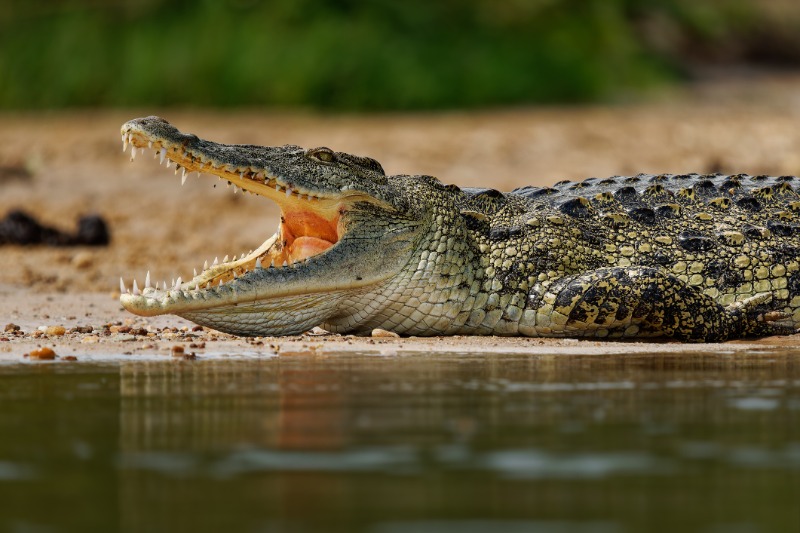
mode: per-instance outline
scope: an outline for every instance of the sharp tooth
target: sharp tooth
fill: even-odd
[[[240,179],[242,179],[243,181],[244,177],[244,171],[241,171],[240,174]]]
[[[123,134],[122,137],[123,147],[123,151],[124,153],[127,149],[128,141],[128,136],[127,134]]]
[[[175,278],[172,278],[171,288],[172,287],[176,286],[175,285]]]
[[[135,158],[136,154],[136,147],[132,145],[131,150],[131,160],[132,162]]]
[[[224,255],[223,263],[227,263],[229,261],[229,257],[227,254],[225,257]]]
[[[123,280],[121,276],[120,278],[120,292],[121,294],[126,292],[127,290],[126,288]]]
[[[166,168],[170,168],[170,166],[172,162],[170,159],[167,159],[166,162]]]
[[[261,259],[259,256],[256,260],[255,264],[255,268],[257,269],[261,269],[262,268]]]
[[[277,182],[275,188],[277,192],[280,192],[282,190],[280,185],[278,185]]]
[[[186,169],[184,168],[183,167],[182,172],[181,184],[184,185],[186,181],[187,177]]]
[[[178,170],[182,168],[183,167],[179,166],[181,165],[176,163],[175,169],[174,171],[174,175],[177,175]]]
[[[233,279],[237,279],[238,277],[237,273],[234,269],[233,274]]]
[[[282,267],[286,267],[288,264],[288,263],[285,259],[282,265]]]
[[[286,196],[288,197],[292,195],[292,191],[291,188],[287,188],[286,192]]]
[[[214,266],[218,265],[218,257],[215,257],[214,261],[213,262],[212,266]]]
[[[163,290],[167,291],[167,284],[165,280],[162,282],[163,288]]]
[[[274,268],[275,264],[274,266],[274,259],[271,259],[270,264],[270,268]]]
[[[207,270],[208,268],[208,261],[206,260],[204,261],[203,270]]]
[[[218,286],[222,286],[223,284],[223,280],[221,279],[220,278]]]
[[[182,282],[182,278],[179,276],[176,281],[176,283],[174,288],[179,288]]]
[[[166,154],[167,151],[166,148],[162,147],[159,151],[160,159],[160,164],[163,164]]]
[[[137,285],[137,282],[134,278],[133,283],[133,295],[136,296],[140,294],[140,292]]]
[[[209,290],[211,287],[211,282],[209,281],[206,286],[206,290]]]
[[[146,275],[145,284],[145,288],[151,288],[150,272],[148,271]]]
[[[195,267],[193,270],[193,277],[197,277],[197,271]]]
[[[238,187],[235,185],[233,185],[233,192],[235,195],[238,191]]]

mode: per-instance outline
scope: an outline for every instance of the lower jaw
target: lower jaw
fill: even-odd
[[[275,336],[298,335],[306,332],[322,323],[336,312],[341,299],[338,295],[343,293],[316,293],[279,297],[227,306],[175,313],[180,316],[198,324],[226,333],[241,336]]]

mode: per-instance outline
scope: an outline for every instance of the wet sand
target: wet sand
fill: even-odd
[[[388,173],[425,173],[462,186],[490,186],[504,191],[523,185],[544,185],[561,180],[644,172],[744,172],[752,174],[800,174],[800,78],[772,78],[753,83],[709,82],[645,104],[425,114],[353,116],[260,111],[154,110],[7,113],[0,116],[0,215],[19,207],[50,225],[72,231],[79,215],[98,212],[108,220],[113,244],[104,248],[62,248],[5,246],[0,249],[0,360],[18,360],[38,346],[51,346],[59,356],[96,357],[124,354],[134,357],[172,356],[172,345],[182,345],[187,355],[322,353],[364,351],[387,354],[425,352],[645,353],[668,350],[742,352],[773,345],[798,345],[799,336],[700,346],[685,346],[674,343],[627,343],[563,340],[486,338],[378,339],[330,336],[245,340],[206,331],[192,331],[193,325],[174,316],[144,320],[124,312],[115,299],[120,277],[142,281],[148,269],[154,279],[186,278],[207,259],[246,252],[260,244],[275,229],[278,209],[263,199],[214,186],[217,180],[192,178],[184,185],[153,160],[131,162],[121,150],[118,127],[128,119],[149,114],[162,115],[183,130],[218,142],[323,146],[378,158]],[[61,335],[34,332],[49,326],[61,326],[68,332]],[[2,331],[8,323],[18,325],[23,334]],[[205,342],[205,349],[189,347]]]

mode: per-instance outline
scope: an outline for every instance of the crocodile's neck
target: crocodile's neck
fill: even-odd
[[[337,333],[368,333],[376,327],[410,335],[442,335],[479,333],[481,329],[477,314],[472,316],[474,310],[481,307],[480,291],[485,275],[484,255],[460,216],[466,197],[456,188],[446,188],[431,177],[400,178],[396,187],[404,189],[409,196],[423,198],[427,206],[426,226],[421,229],[406,262],[397,275],[380,284],[348,297],[340,306],[338,314],[325,322],[322,327]]]

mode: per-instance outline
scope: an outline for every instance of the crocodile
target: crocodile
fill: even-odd
[[[242,336],[275,336],[299,334],[318,326],[335,333],[367,334],[376,327],[409,336],[466,335],[620,338],[669,337],[680,341],[706,342],[795,332],[800,324],[800,179],[790,176],[699,174],[644,174],[559,182],[549,187],[522,187],[506,193],[490,188],[461,188],[424,175],[387,175],[377,160],[322,148],[218,144],[181,131],[162,118],[152,116],[129,121],[121,127],[123,150],[131,146],[131,158],[148,149],[174,172],[211,174],[242,190],[276,202],[282,211],[277,231],[253,252],[208,265],[187,281],[151,285],[148,274],[143,289],[120,282],[121,304],[129,311],[142,316],[173,314],[216,330]]]

